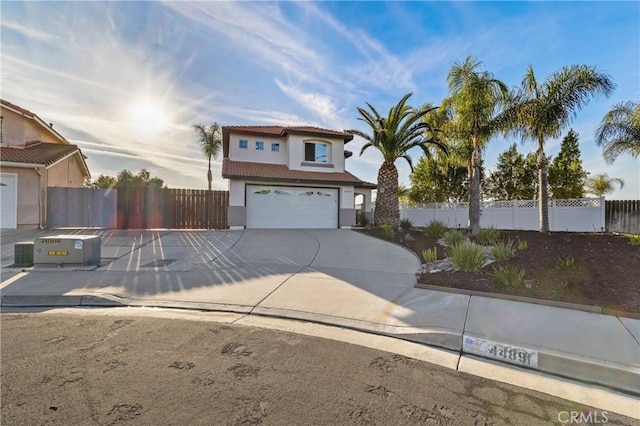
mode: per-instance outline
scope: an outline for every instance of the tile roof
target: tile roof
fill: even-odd
[[[332,173],[322,172],[314,172],[295,170],[289,169],[286,165],[248,162],[232,161],[227,158],[223,159],[222,178],[232,178],[253,179],[265,181],[273,181],[314,184],[320,183],[329,184],[348,184],[360,188],[376,188],[375,184],[363,181],[348,172],[336,172]]]
[[[48,166],[77,152],[82,158],[82,154],[78,146],[73,145],[46,143],[40,143],[24,148],[14,148],[4,147],[0,149],[0,161],[5,162],[9,162],[33,164],[42,164]]]
[[[290,133],[297,134],[302,134],[314,136],[330,136],[343,138],[347,142],[353,139],[353,135],[348,133],[311,126],[222,126],[223,133],[226,129],[228,131],[275,136],[284,136]]]

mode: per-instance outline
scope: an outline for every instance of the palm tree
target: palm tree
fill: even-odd
[[[599,197],[612,192],[615,190],[615,185],[618,184],[619,185],[619,189],[623,189],[624,183],[622,179],[616,178],[610,178],[606,173],[601,173],[587,179],[585,186],[585,191]]]
[[[212,190],[212,179],[211,162],[212,158],[217,159],[221,150],[222,142],[220,136],[220,129],[219,124],[215,123],[210,125],[208,129],[202,124],[196,124],[192,125],[193,130],[196,132],[201,150],[208,160],[208,171],[207,175],[208,183],[208,190]]]
[[[448,74],[447,79],[451,96],[445,101],[445,105],[449,105],[452,109],[452,118],[448,127],[448,133],[455,135],[455,139],[466,141],[466,150],[462,149],[461,153],[470,153],[470,196],[469,219],[472,236],[476,235],[479,230],[480,214],[480,152],[497,130],[495,118],[499,108],[505,105],[509,98],[508,90],[505,84],[499,80],[495,79],[490,72],[478,70],[483,64],[473,56],[468,56],[463,63],[455,62]]]
[[[506,110],[500,118],[502,128],[520,135],[524,139],[530,139],[537,145],[539,231],[549,232],[548,201],[548,161],[544,152],[544,146],[547,138],[558,138],[579,110],[585,106],[591,98],[597,95],[607,96],[614,90],[615,86],[610,77],[587,65],[571,65],[555,72],[542,83],[538,83],[532,67],[529,67],[523,79],[519,92],[510,108]]]
[[[596,132],[596,143],[600,146],[604,146],[603,155],[606,161],[611,164],[620,154],[627,153],[636,159],[640,154],[640,102],[634,102],[633,101],[617,103],[603,118],[601,123]]]
[[[365,122],[370,128],[372,132],[368,133],[353,129],[345,131],[366,140],[366,144],[361,148],[360,156],[369,148],[373,147],[379,150],[383,157],[383,162],[378,173],[378,188],[374,218],[375,225],[388,224],[398,228],[400,220],[398,196],[398,172],[394,162],[400,158],[405,159],[413,170],[412,160],[408,153],[413,148],[420,147],[426,156],[431,155],[428,147],[432,145],[446,151],[445,147],[435,139],[425,136],[425,131],[430,126],[421,119],[436,108],[425,108],[415,109],[405,104],[412,94],[408,92],[395,106],[391,107],[387,116],[383,118],[374,107],[367,102],[368,109],[357,107],[360,116],[358,119]]]

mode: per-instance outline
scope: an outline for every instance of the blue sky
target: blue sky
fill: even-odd
[[[476,55],[495,76],[511,86],[518,85],[528,65],[532,65],[540,81],[563,66],[579,63],[591,65],[612,76],[618,88],[609,99],[594,99],[570,124],[579,134],[584,167],[591,173],[605,173],[623,179],[626,185],[608,198],[640,199],[640,160],[622,156],[612,165],[606,164],[592,136],[603,115],[615,102],[640,99],[640,2],[627,2],[161,2],[1,2],[1,97],[35,112],[83,150],[94,178],[101,174],[115,174],[124,168],[135,171],[145,168],[172,187],[206,188],[206,160],[199,151],[190,123],[216,121],[222,125],[261,124],[308,124],[339,130],[351,128],[367,129],[357,119],[356,107],[368,102],[384,112],[407,92],[414,92],[411,104],[438,103],[447,95],[446,75],[454,61],[463,61],[468,54]],[[362,179],[375,182],[382,156],[370,149],[363,155],[347,159],[347,168]],[[484,155],[486,168],[492,169],[498,155],[514,141],[497,138],[491,141]],[[214,163],[214,187],[226,188],[219,161]],[[547,141],[546,154],[557,155],[561,138]],[[397,161],[401,182],[409,183],[408,164]],[[364,141],[355,139],[346,146],[357,154]],[[518,144],[522,154],[534,150],[533,143]],[[420,151],[411,154],[417,163]]]

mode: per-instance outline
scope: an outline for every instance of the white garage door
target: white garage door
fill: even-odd
[[[247,228],[259,229],[264,228],[289,228],[293,229],[314,228],[338,228],[338,189],[299,187],[264,186],[252,185],[247,185],[246,190],[247,198]]]
[[[1,212],[0,219],[0,228],[7,229],[13,229],[17,228],[17,174],[8,174],[4,173],[0,175],[0,208]]]

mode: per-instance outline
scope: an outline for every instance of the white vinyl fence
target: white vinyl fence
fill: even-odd
[[[605,230],[605,201],[603,197],[598,198],[564,199],[549,199],[549,225],[551,231],[586,232],[601,232]],[[484,228],[493,226],[498,229],[513,230],[539,230],[538,205],[537,200],[512,200],[508,201],[481,201],[480,226]],[[400,211],[401,219],[409,219],[416,226],[423,226],[434,220],[443,222],[452,228],[468,228],[468,202],[436,203],[420,206],[414,206],[400,205]]]

